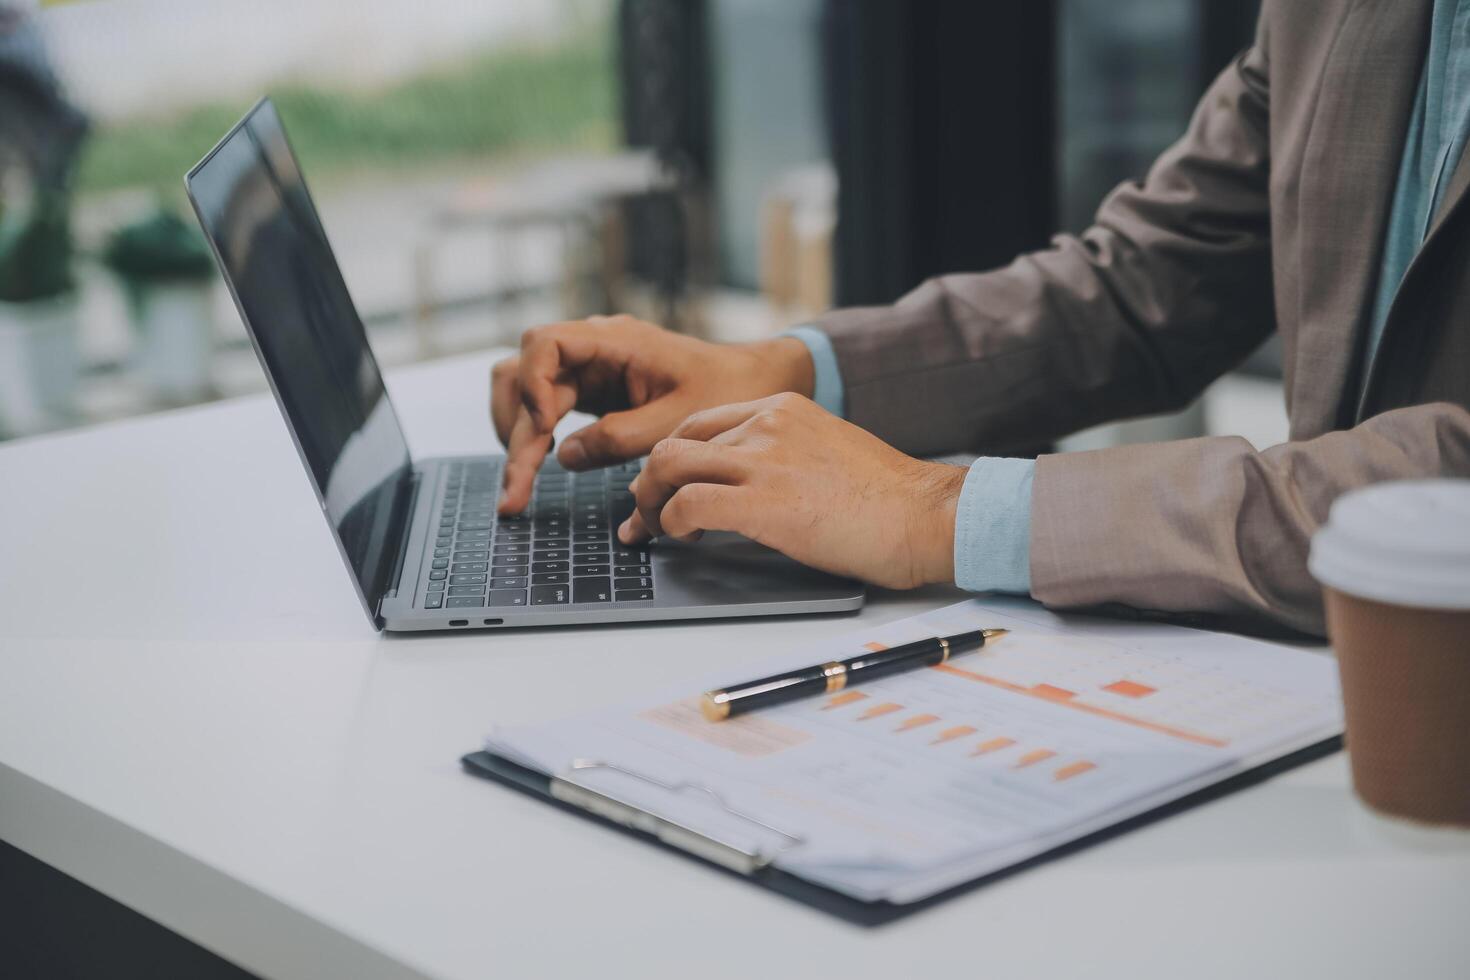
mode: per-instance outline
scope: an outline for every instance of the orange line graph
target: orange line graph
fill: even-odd
[[[960,668],[950,664],[938,664],[931,669],[1031,697],[1036,697],[1054,704],[1145,729],[1161,734],[1202,745],[1221,748],[1229,744],[1227,740],[1194,732],[1184,729],[1151,721],[1108,709],[1093,706],[1068,698],[1061,698],[1001,679]]]
[[[909,718],[902,722],[894,731],[903,732],[930,724],[938,720],[939,716],[931,714],[920,714]]]
[[[880,717],[901,710],[903,706],[899,704],[891,702],[886,702],[869,708],[861,714],[857,720],[864,721]]]

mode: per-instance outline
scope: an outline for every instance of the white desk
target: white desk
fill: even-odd
[[[758,659],[772,647],[855,626],[853,618],[401,638],[379,637],[368,627],[272,402],[255,398],[0,447],[0,837],[263,977],[643,976],[896,978],[961,976],[1288,977],[1470,977],[1470,836],[1405,829],[1370,816],[1352,801],[1340,755],[876,930],[862,930],[461,773],[456,760],[494,723],[528,722],[631,694],[704,665]],[[488,356],[406,369],[391,384],[416,452],[490,451],[494,442],[485,418]],[[878,595],[861,615],[865,623],[897,618],[955,598],[944,590],[918,596]]]

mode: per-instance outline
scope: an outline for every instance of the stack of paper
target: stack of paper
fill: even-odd
[[[797,651],[757,670],[697,678],[636,704],[552,724],[494,732],[486,750],[720,840],[770,856],[774,865],[859,899],[910,902],[1045,851],[1265,762],[1340,734],[1342,725],[1335,663],[1321,653],[1176,627],[1060,617],[1018,600],[975,600]],[[1009,628],[1011,635],[945,664],[719,723],[706,722],[698,710],[699,692],[775,671],[854,655],[862,648],[988,627]]]

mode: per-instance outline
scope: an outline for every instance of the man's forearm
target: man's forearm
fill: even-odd
[[[1310,539],[1339,495],[1357,486],[1391,479],[1470,476],[1470,412],[1453,404],[1437,403],[1389,411],[1346,431],[1333,432],[1309,441],[1288,443],[1259,452],[1239,437],[1213,437],[1041,457],[1036,466],[1031,565],[1033,595],[1051,606],[1085,606],[1114,602],[1152,610],[1264,617],[1311,634],[1324,633],[1321,593],[1306,566]]]

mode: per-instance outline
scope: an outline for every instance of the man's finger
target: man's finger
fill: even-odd
[[[705,531],[733,531],[750,535],[749,522],[754,518],[749,499],[751,491],[746,488],[706,483],[690,483],[678,489],[664,506],[660,518],[664,534],[683,540],[693,540]]]
[[[498,509],[501,514],[521,513],[529,503],[535,477],[552,444],[552,435],[538,432],[528,413],[522,410],[513,425],[507,451],[503,483]]]
[[[492,422],[502,445],[508,445],[515,420],[522,407],[518,373],[519,358],[512,356],[502,359],[493,366],[491,376],[490,407]]]
[[[665,397],[634,409],[609,413],[597,421],[567,436],[558,451],[558,459],[567,469],[580,470],[609,465],[645,455],[661,440],[665,438],[688,410]]]
[[[706,441],[737,427],[768,407],[766,398],[755,401],[736,403],[703,410],[690,415],[670,432],[669,437],[678,439]]]
[[[631,356],[631,349],[618,333],[597,324],[582,322],[567,322],[534,328],[523,334],[519,368],[519,380],[522,402],[530,412],[539,433],[549,433],[564,414],[577,403],[576,385],[568,379],[567,372],[595,362],[613,371],[621,371]]]
[[[665,505],[681,487],[689,483],[740,484],[747,479],[750,469],[749,453],[740,448],[687,440],[665,439],[655,446],[636,482],[635,499],[641,526],[654,535],[663,533],[660,514]]]

